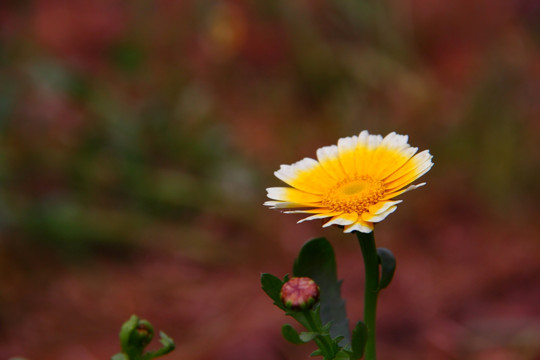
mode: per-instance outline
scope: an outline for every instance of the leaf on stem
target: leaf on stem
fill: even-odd
[[[300,338],[300,337],[297,331],[289,324],[284,324],[282,327],[281,331],[284,338],[288,341],[294,344],[301,344],[305,342]]]
[[[301,332],[299,336],[300,340],[305,343],[310,341],[316,338],[316,337],[321,334],[314,332]]]
[[[361,321],[359,321],[354,328],[352,333],[351,346],[352,350],[351,359],[359,359],[363,356],[368,336],[368,331],[366,325]]]
[[[334,251],[330,243],[324,238],[317,238],[309,241],[303,246],[293,266],[293,275],[299,277],[310,277],[317,283],[320,288],[320,317],[323,324],[331,323],[330,334],[333,338],[340,336],[344,337],[344,345],[350,343],[350,337],[345,307],[345,303],[341,297],[341,282],[337,278],[336,264]]]
[[[163,332],[161,330],[160,333],[160,342],[163,346],[158,350],[145,354],[145,359],[151,360],[152,359],[165,355],[169,353],[175,349],[175,345],[173,340]]]
[[[332,360],[350,360],[350,354],[347,352],[343,350],[340,350]]]
[[[113,356],[110,360],[150,360],[169,353],[175,349],[175,345],[172,339],[162,332],[160,332],[160,341],[163,346],[159,350],[144,353],[145,348],[149,344],[153,337],[154,333],[153,327],[147,320],[139,319],[136,315],[132,315],[130,319],[123,324],[119,335],[121,344],[122,352]]]
[[[377,252],[381,266],[381,275],[378,289],[381,290],[385,288],[389,285],[393,278],[395,271],[396,265],[396,261],[394,256],[392,252],[388,249],[382,247],[377,249]]]
[[[322,353],[321,349],[318,349],[314,351],[310,354],[310,357],[323,356],[323,351]]]
[[[280,292],[284,282],[275,276],[268,273],[263,273],[261,276],[261,284],[262,288],[269,297],[273,300],[275,305],[281,309],[286,310],[280,299]]]

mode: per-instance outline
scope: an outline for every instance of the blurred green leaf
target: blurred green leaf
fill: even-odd
[[[143,357],[142,360],[149,360],[165,355],[169,353],[175,349],[175,346],[174,341],[163,332],[160,331],[160,342],[163,346],[161,348],[155,351],[146,353]]]
[[[111,360],[129,360],[129,358],[124,354],[120,353],[118,354],[117,354],[111,357]]]
[[[275,305],[284,310],[287,310],[282,303],[280,297],[280,293],[283,283],[280,279],[268,273],[262,273],[261,276],[261,282],[262,288],[266,293],[274,302]]]
[[[396,266],[396,262],[395,258],[393,254],[389,249],[383,248],[377,248],[377,252],[381,266],[381,275],[379,283],[379,290],[386,288],[392,280],[394,275]]]
[[[351,359],[359,359],[363,356],[368,336],[368,331],[366,325],[361,321],[359,321],[353,330],[352,334],[351,345],[352,350]]]
[[[319,334],[320,333],[312,332],[303,332],[299,334],[299,337],[302,342],[308,342],[316,338]]]
[[[155,351],[144,353],[145,347],[149,344],[153,337],[154,331],[152,326],[148,321],[139,319],[136,315],[132,315],[129,320],[123,324],[119,335],[122,352],[113,356],[110,360],[151,360],[169,353],[175,349],[175,345],[172,339],[162,332],[160,332],[160,340],[162,347]]]
[[[144,53],[139,45],[132,41],[125,41],[118,44],[111,49],[110,53],[110,57],[113,64],[119,69],[127,73],[135,73],[135,71],[139,70],[144,60]]]
[[[348,326],[348,320],[346,315],[345,304],[341,297],[341,281],[338,281],[334,251],[330,243],[324,238],[317,238],[309,241],[303,246],[293,266],[293,272],[294,276],[303,277],[310,277],[317,283],[320,288],[320,317],[323,324],[331,323],[330,334],[333,337],[343,336],[345,344],[350,343],[350,338]]]
[[[350,355],[346,351],[342,350],[340,351],[339,351],[333,359],[334,360],[350,360]]]
[[[323,356],[323,352],[319,349],[318,349],[314,351],[310,354],[310,357]]]

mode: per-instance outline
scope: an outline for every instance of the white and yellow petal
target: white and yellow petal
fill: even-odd
[[[321,202],[321,196],[319,195],[306,192],[294,188],[278,187],[266,188],[268,198],[275,200],[291,202],[310,205],[316,204]]]
[[[409,184],[430,170],[433,165],[432,160],[431,162],[432,157],[428,150],[426,150],[417,154],[402,166],[384,180],[386,188],[391,191],[401,188]]]
[[[279,170],[274,173],[276,177],[293,187],[303,191],[316,194],[323,194],[333,182],[333,181],[316,160],[309,158],[305,158],[291,165],[282,165]]]
[[[345,173],[348,178],[354,178],[357,174],[356,170],[356,166],[355,153],[358,146],[358,136],[348,137],[339,139],[337,144],[338,150],[339,160]]]
[[[345,227],[344,230],[345,233],[349,233],[354,231],[358,231],[364,233],[368,233],[372,232],[374,228],[373,223],[366,222],[360,219],[358,219],[355,223]]]
[[[336,181],[340,181],[347,177],[339,158],[339,153],[338,146],[334,145],[323,147],[317,150],[317,158],[321,166],[326,172],[326,173]]]
[[[364,233],[373,231],[374,223],[381,221],[396,210],[401,200],[393,200],[396,196],[419,187],[426,183],[411,185],[411,183],[427,172],[433,166],[431,154],[427,150],[417,153],[417,149],[408,145],[408,136],[391,133],[383,137],[379,135],[371,135],[365,130],[358,135],[339,139],[337,145],[326,146],[317,150],[317,160],[306,158],[291,165],[282,165],[275,175],[291,187],[276,187],[267,189],[269,201],[264,204],[276,209],[291,209],[286,213],[304,213],[310,215],[298,222],[330,218],[323,226],[337,225],[344,227],[345,232],[359,231]]]
[[[323,225],[323,227],[327,227],[332,225],[336,225],[345,226],[353,224],[358,220],[359,216],[357,213],[345,213],[343,214],[337,215],[331,218],[331,220],[327,222]]]

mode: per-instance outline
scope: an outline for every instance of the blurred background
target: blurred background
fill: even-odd
[[[381,359],[417,359],[540,360],[540,157],[540,2],[533,0],[459,0],[443,2],[432,0],[229,0],[132,0],[3,0],[0,6],[0,359],[21,356],[34,360],[106,359],[120,350],[116,333],[133,312],[174,338],[178,347],[167,359],[277,360],[307,358],[314,346],[292,346],[280,337],[280,326],[288,320],[260,290],[259,273],[287,274],[301,245],[311,237],[325,235],[334,243],[349,315],[354,322],[361,318],[363,286],[361,255],[356,240],[335,228],[321,229],[321,222],[295,224],[299,217],[264,209],[265,187],[281,185],[272,174],[280,165],[315,156],[315,149],[364,130],[385,135],[391,131],[409,135],[411,144],[434,154],[435,167],[422,179],[429,185],[405,195],[399,209],[376,228],[377,245],[392,249],[399,262],[394,283],[380,295],[377,345]]]

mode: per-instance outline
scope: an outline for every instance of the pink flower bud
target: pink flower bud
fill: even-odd
[[[304,310],[311,309],[318,300],[320,294],[320,290],[316,283],[311,279],[307,277],[293,277],[283,285],[280,294],[281,301],[286,307],[292,310]]]

